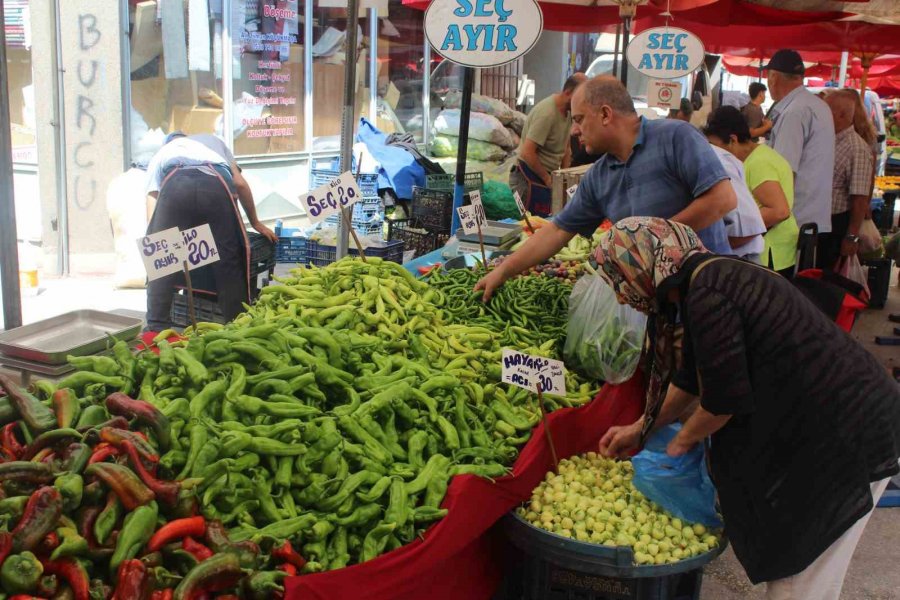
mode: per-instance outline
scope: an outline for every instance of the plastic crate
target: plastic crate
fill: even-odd
[[[226,321],[218,305],[215,294],[210,295],[200,292],[194,292],[194,303],[195,315],[198,322],[208,322],[225,323]],[[186,327],[192,324],[190,316],[189,306],[186,289],[179,289],[174,295],[170,314],[172,323],[179,327]]]
[[[867,283],[871,294],[868,304],[870,308],[883,308],[886,303],[889,291],[893,262],[891,258],[881,258],[863,261],[863,265],[868,267],[868,279]]]
[[[883,205],[879,211],[873,211],[873,219],[877,228],[888,234],[894,225],[894,213],[898,191],[886,191],[883,196]]]
[[[454,192],[456,183],[455,179],[455,174],[426,174],[426,188],[441,191],[445,191]],[[482,191],[483,187],[483,174],[480,172],[473,172],[464,174],[464,191],[469,192],[475,190]]]
[[[434,250],[438,247],[438,233],[433,231],[428,231],[416,219],[399,219],[397,220],[388,220],[388,240],[393,241],[403,241],[405,245],[405,251],[413,251],[413,259]]]
[[[379,257],[386,261],[402,263],[403,259],[404,243],[401,241],[389,241],[377,246],[370,246],[364,249],[365,256]],[[308,247],[308,255],[310,264],[316,266],[326,266],[334,262],[336,258],[336,247],[320,244],[313,240],[309,240]],[[351,256],[357,256],[358,252],[351,240],[348,250]]]
[[[720,554],[726,546],[724,542],[712,551],[677,563],[655,566],[633,564],[631,548],[615,548],[580,542],[535,528],[514,514],[508,514],[501,522],[502,530],[518,555],[510,558],[508,573],[495,600],[698,600],[702,581],[702,566]]]
[[[250,248],[250,275],[252,277],[261,273],[270,271],[274,268],[276,261],[276,245],[271,242],[262,235],[255,232],[247,232]]]
[[[357,183],[364,198],[378,198],[378,174],[360,174],[356,176]],[[311,174],[311,190],[320,187],[330,182],[340,176],[341,172],[329,169],[312,169]]]
[[[444,233],[449,233],[452,221],[453,203],[453,196],[451,192],[414,187],[411,214],[412,218],[417,219],[422,226],[429,230]]]
[[[279,236],[279,240],[276,247],[275,258],[276,263],[295,263],[304,265],[308,264],[307,255],[307,238],[293,234],[299,230],[295,228],[280,228],[275,231]]]

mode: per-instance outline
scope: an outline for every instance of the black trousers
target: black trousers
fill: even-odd
[[[160,191],[158,201],[147,232],[154,233],[175,227],[181,230],[208,223],[219,253],[219,261],[191,272],[192,284],[197,289],[206,289],[217,293],[219,306],[225,318],[231,320],[241,312],[243,303],[249,303],[248,252],[244,231],[234,199],[220,179],[194,169],[179,169],[167,178]],[[175,285],[184,285],[184,276],[180,272],[148,282],[147,290],[147,325],[149,330],[158,331],[172,326],[170,313]]]
[[[851,212],[847,211],[842,213],[833,214],[831,218],[832,224],[832,232],[823,234],[818,233],[817,252],[817,268],[832,270],[840,257],[840,253],[842,242],[847,233],[849,226]]]

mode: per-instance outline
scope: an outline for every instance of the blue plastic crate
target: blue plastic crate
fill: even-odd
[[[278,263],[292,263],[307,264],[307,244],[308,240],[305,237],[292,235],[299,230],[295,228],[282,228],[276,231],[279,236],[279,240],[276,247],[275,260]]]
[[[386,261],[402,263],[404,246],[403,241],[394,241],[390,242],[385,242],[381,245],[371,246],[364,248],[365,256],[379,257]],[[316,266],[326,266],[334,262],[336,257],[336,247],[321,244],[309,239],[308,248],[309,264]],[[358,256],[358,251],[352,241],[348,249],[351,256]]]
[[[355,178],[364,198],[378,198],[378,174],[360,174]],[[337,178],[341,174],[338,170],[324,169],[313,169],[311,172],[311,190],[322,186]]]

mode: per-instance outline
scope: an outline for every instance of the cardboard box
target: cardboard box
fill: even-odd
[[[186,134],[215,133],[216,129],[217,119],[221,116],[223,111],[220,109],[202,106],[188,106],[178,105],[173,107],[169,124],[169,132],[179,130]]]
[[[313,131],[313,137],[340,135],[341,119],[343,105],[344,77],[345,72],[344,65],[329,64],[319,61],[313,61],[313,87],[314,101],[313,112],[314,116]],[[364,99],[361,92],[363,79],[365,75],[366,60],[367,52],[362,52],[360,56],[356,71],[357,79],[357,101],[356,110],[359,115]]]
[[[561,169],[551,172],[552,181],[551,186],[552,193],[551,204],[551,210],[552,214],[558,214],[569,200],[566,190],[570,187],[579,183],[582,177],[592,165],[591,164],[565,169]]]
[[[157,128],[165,128],[171,117],[166,112],[166,100],[168,96],[168,81],[163,77],[155,77],[141,80],[131,80],[131,86],[132,106],[143,118],[150,129]]]

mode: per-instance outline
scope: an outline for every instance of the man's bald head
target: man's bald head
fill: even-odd
[[[590,108],[596,111],[606,105],[618,114],[636,114],[633,101],[625,86],[615,77],[604,75],[587,80],[583,85],[579,87],[576,93]]]
[[[595,154],[620,152],[623,144],[631,147],[623,141],[634,135],[640,125],[632,100],[626,88],[616,79],[610,76],[600,76],[588,80],[577,88],[572,101],[573,134],[579,137],[589,152]]]
[[[579,86],[587,80],[587,76],[581,72],[577,72],[567,78],[565,82],[563,87],[562,92],[572,94],[576,89]]]
[[[825,100],[832,112],[836,131],[840,132],[852,126],[857,102],[856,98],[852,93],[845,90],[838,90],[827,94]]]

